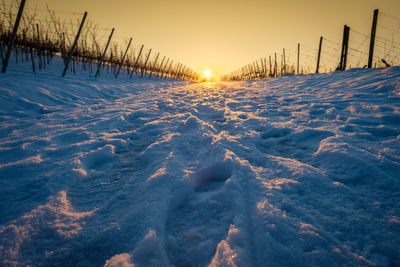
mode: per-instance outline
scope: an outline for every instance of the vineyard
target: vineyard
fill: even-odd
[[[197,80],[199,75],[183,64],[146,48],[142,45],[132,44],[132,38],[128,40],[114,37],[114,28],[110,29],[101,28],[98,24],[86,18],[88,13],[80,14],[73,13],[65,15],[51,10],[47,6],[47,10],[41,10],[26,8],[24,0],[19,4],[13,1],[9,6],[3,1],[0,5],[0,54],[3,66],[3,72],[6,72],[8,61],[13,50],[16,63],[31,61],[33,72],[44,70],[50,65],[55,55],[62,56],[65,66],[63,76],[68,72],[76,74],[79,66],[84,70],[97,77],[103,72],[113,73],[117,77],[123,73],[131,78],[136,77],[152,77],[185,80]]]
[[[338,70],[342,70],[354,68],[363,68],[368,66],[369,57],[372,57],[372,68],[384,68],[397,65],[400,65],[400,18],[382,11],[375,10],[374,15],[375,20],[370,34],[363,33],[358,30],[345,25],[343,42],[336,40],[331,40],[325,37],[321,36],[315,47],[306,46],[299,43],[292,49],[283,48],[281,52],[258,59],[228,74],[221,76],[222,80],[248,80],[272,78],[287,74],[296,74],[327,73]],[[371,48],[371,42],[373,42],[372,51]],[[346,40],[348,43],[344,46]]]
[[[132,78],[153,77],[195,81],[199,80],[199,74],[184,65],[158,53],[137,43],[131,38],[115,36],[113,28],[104,28],[87,18],[87,13],[71,13],[51,10],[48,6],[46,10],[41,10],[24,7],[25,1],[20,2],[15,1],[7,4],[3,1],[0,5],[0,54],[4,74],[7,68],[9,57],[13,54],[16,62],[31,62],[33,72],[41,71],[49,65],[55,55],[61,56],[65,66],[63,76],[68,72],[76,74],[78,67],[96,77],[103,72],[112,73],[117,77],[122,73]],[[221,80],[248,80],[272,78],[287,74],[327,73],[332,71],[366,67],[383,68],[400,64],[400,18],[382,11],[375,10],[371,33],[367,34],[345,25],[342,43],[321,36],[315,47],[311,47],[298,43],[294,49],[283,48],[281,52],[258,59],[228,74],[222,76]]]

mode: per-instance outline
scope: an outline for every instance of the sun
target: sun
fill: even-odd
[[[210,79],[212,75],[210,70],[208,69],[207,68],[204,72],[204,75],[206,79]]]

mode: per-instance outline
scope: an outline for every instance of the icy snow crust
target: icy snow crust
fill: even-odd
[[[383,70],[358,69],[339,73],[302,76],[285,76],[272,80],[217,83],[192,83],[175,81],[114,79],[105,75],[99,79],[89,78],[86,72],[62,79],[50,70],[35,75],[29,72],[29,65],[19,64],[0,79],[0,266],[34,265],[149,266],[384,266],[400,266],[400,67]]]

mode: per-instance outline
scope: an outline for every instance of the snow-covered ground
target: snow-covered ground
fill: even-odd
[[[262,81],[195,83],[161,80],[130,80],[124,75],[115,80],[109,76],[95,79],[85,72],[60,78],[62,67],[51,66],[51,70],[33,75],[28,64],[13,64],[6,75],[0,76],[0,266],[48,265],[135,266],[366,266],[400,266],[400,66],[384,70],[355,69],[344,72],[303,76],[288,76]]]

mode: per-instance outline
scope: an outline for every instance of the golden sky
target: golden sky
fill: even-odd
[[[262,0],[143,0],[28,0],[27,5],[44,9],[45,3],[53,10],[67,13],[88,11],[88,18],[105,28],[116,27],[115,36],[121,39],[132,37],[134,42],[145,46],[183,63],[201,74],[205,68],[209,68],[216,74],[223,74],[231,71],[251,61],[277,52],[281,53],[283,47],[295,53],[299,42],[311,48],[316,48],[321,35],[340,44],[344,24],[348,24],[353,29],[366,34],[370,33],[373,9],[377,8],[386,13],[400,17],[400,0]],[[396,25],[395,19],[390,23],[391,27],[400,31],[400,18]]]

